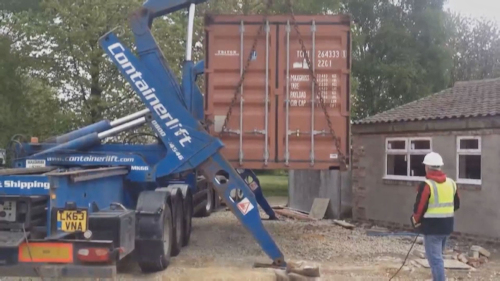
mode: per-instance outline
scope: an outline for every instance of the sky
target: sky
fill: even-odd
[[[445,9],[449,9],[452,11],[471,16],[477,18],[484,17],[488,19],[493,20],[500,26],[500,0],[447,0],[447,3],[445,5]]]

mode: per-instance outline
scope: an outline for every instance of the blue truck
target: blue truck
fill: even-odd
[[[235,170],[219,151],[224,147],[220,140],[210,135],[203,121],[203,97],[195,82],[204,70],[203,61],[195,64],[191,59],[191,51],[195,6],[207,0],[149,0],[129,17],[135,40],[135,54],[111,31],[98,40],[102,48],[143,102],[146,109],[113,121],[104,120],[66,134],[41,141],[13,138],[7,150],[12,167],[0,169],[0,276],[36,276],[44,278],[71,277],[113,277],[116,273],[116,263],[134,253],[142,272],[157,272],[167,268],[171,257],[178,255],[183,247],[190,243],[192,216],[208,216],[213,210],[219,197],[252,235],[275,266],[286,266],[283,254],[262,224],[257,205],[261,202],[271,218],[275,215],[263,197],[259,188],[249,187],[243,178],[256,176],[249,170]],[[177,81],[150,31],[154,19],[183,9],[188,9],[188,40],[181,84]],[[157,143],[138,145],[125,143],[104,145],[102,140],[145,125],[150,127],[156,135]]]

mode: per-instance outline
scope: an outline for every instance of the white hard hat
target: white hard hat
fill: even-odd
[[[433,152],[429,152],[425,157],[423,161],[423,164],[430,166],[442,166],[444,165],[442,157],[437,153]]]

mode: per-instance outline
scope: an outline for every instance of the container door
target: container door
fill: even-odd
[[[259,24],[246,24],[242,21],[237,23],[214,23],[207,27],[207,45],[206,77],[207,81],[206,112],[207,118],[213,122],[211,134],[218,137],[222,128],[237,86],[248,58],[251,54],[251,61],[245,76],[244,82],[240,89],[240,93],[234,105],[225,130],[220,138],[225,145],[222,151],[223,155],[237,167],[242,165],[246,168],[264,168],[275,157],[276,153],[274,144],[275,134],[276,106],[274,96],[274,90],[271,86],[275,78],[275,64],[270,63],[276,55],[276,38],[270,35],[277,28],[269,25],[262,32],[256,45],[255,52],[251,53],[253,42],[259,28]]]
[[[298,37],[294,27],[289,24],[280,25],[279,29],[280,39],[279,46],[280,62],[279,62],[281,81],[285,81],[280,89],[278,129],[278,157],[285,167],[292,167],[296,169],[327,169],[331,167],[339,166],[339,159],[337,150],[330,132],[325,114],[318,97],[312,93],[319,92],[323,98],[333,128],[340,140],[340,147],[345,156],[347,145],[349,125],[348,121],[350,52],[349,26],[308,20],[308,24],[300,23],[299,30],[317,79],[318,90],[316,89]]]

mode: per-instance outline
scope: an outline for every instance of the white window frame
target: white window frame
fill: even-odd
[[[480,174],[481,179],[477,180],[478,179],[472,179],[460,178],[460,164],[459,160],[461,155],[477,155],[481,156],[482,161],[482,153],[481,136],[458,136],[456,143],[456,173],[457,183],[465,184],[478,185],[482,185],[482,164],[481,167],[481,176]],[[478,140],[478,149],[460,149],[460,140]]]
[[[419,181],[425,180],[425,177],[417,176],[411,176],[410,173],[411,162],[410,161],[410,155],[424,155],[432,151],[432,137],[393,137],[391,138],[386,138],[385,143],[385,155],[384,157],[385,161],[384,175],[383,179],[394,180]],[[407,159],[407,176],[393,175],[388,175],[387,165],[388,155],[405,155]],[[429,141],[430,149],[411,149],[411,141],[417,141],[422,140]],[[388,149],[388,144],[392,141],[405,141],[405,149]]]

